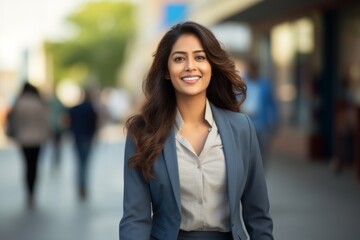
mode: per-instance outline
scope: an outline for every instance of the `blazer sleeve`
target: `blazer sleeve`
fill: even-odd
[[[251,240],[273,240],[272,229],[273,231],[273,223],[269,213],[269,203],[267,189],[259,146],[254,126],[248,116],[246,116],[248,121],[250,130],[249,165],[245,188],[242,196],[243,212],[243,217],[245,225]]]
[[[124,166],[124,180],[123,211],[123,215],[119,227],[119,236],[121,240],[146,240],[150,239],[151,227],[151,200],[148,182],[143,178],[142,174],[138,169],[130,167],[128,163],[130,158],[135,152],[136,147],[132,139],[128,134],[125,147]]]

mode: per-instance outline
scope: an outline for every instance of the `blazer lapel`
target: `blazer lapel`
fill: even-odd
[[[222,142],[224,152],[226,168],[227,173],[228,195],[229,198],[230,212],[232,216],[235,210],[236,197],[236,193],[235,189],[237,189],[236,184],[237,179],[236,162],[236,148],[241,146],[235,146],[235,140],[231,126],[228,119],[225,116],[226,113],[221,109],[218,108],[211,104],[212,113],[219,131]]]
[[[180,199],[180,186],[179,177],[178,166],[176,150],[176,146],[175,139],[174,130],[172,130],[165,143],[163,150],[164,157],[168,173],[174,196],[175,196],[177,207],[178,205],[179,212],[181,212]]]

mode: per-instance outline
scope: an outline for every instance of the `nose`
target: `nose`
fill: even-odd
[[[195,70],[196,66],[196,64],[194,60],[192,59],[188,59],[187,63],[186,61],[186,66],[185,70],[187,71],[191,71]]]

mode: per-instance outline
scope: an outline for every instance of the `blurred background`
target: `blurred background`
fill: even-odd
[[[0,0],[0,239],[118,239],[118,224],[122,214],[122,173],[124,138],[123,124],[129,114],[134,113],[142,99],[142,83],[159,40],[168,28],[178,22],[193,20],[210,28],[236,62],[240,74],[247,77],[249,61],[256,60],[259,73],[271,86],[278,115],[266,148],[266,174],[273,218],[275,239],[315,239],[357,239],[360,234],[360,80],[360,2],[353,0],[275,0],[269,1],[247,0],[108,0],[104,1],[76,0],[48,0],[8,1]],[[16,141],[7,135],[7,115],[14,105],[23,85],[27,81],[38,88],[44,100],[49,101],[49,115],[52,107],[50,101],[56,96],[65,109],[71,109],[84,99],[84,89],[90,90],[92,102],[98,114],[98,128],[89,162],[89,193],[86,201],[78,201],[76,190],[76,157],[73,138],[65,122],[60,142],[60,161],[55,165],[56,145],[53,138],[49,138],[39,156],[35,207],[27,207],[23,175],[24,169],[22,156]]]

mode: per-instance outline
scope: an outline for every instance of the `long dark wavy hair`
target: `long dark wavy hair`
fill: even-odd
[[[246,96],[246,85],[235,69],[234,63],[210,30],[201,25],[194,22],[185,22],[173,26],[162,38],[153,57],[154,57],[151,67],[143,83],[143,89],[145,96],[145,101],[141,109],[139,114],[130,117],[127,121],[125,126],[133,138],[136,145],[136,151],[129,161],[130,166],[140,169],[145,179],[149,180],[154,178],[152,170],[153,163],[162,150],[166,140],[174,124],[176,113],[176,104],[175,91],[171,81],[167,80],[168,72],[168,58],[172,50],[173,45],[182,34],[193,34],[197,36],[201,42],[212,69],[212,76],[207,91],[207,97],[215,106],[235,112],[239,111],[240,107]],[[242,98],[239,100],[235,99],[237,94]]]

